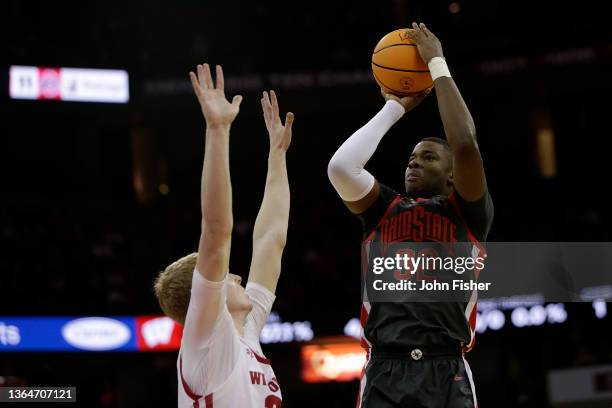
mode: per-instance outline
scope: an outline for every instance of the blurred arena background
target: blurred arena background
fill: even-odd
[[[283,110],[295,111],[294,140],[288,157],[292,202],[288,243],[274,309],[276,321],[270,322],[264,351],[273,362],[287,407],[354,407],[358,381],[352,376],[355,354],[328,354],[346,373],[315,372],[313,379],[305,375],[305,344],[349,344],[359,312],[359,224],[345,209],[326,178],[326,163],[340,143],[377,111],[383,101],[368,69],[372,48],[384,33],[423,20],[441,39],[449,66],[474,116],[495,207],[495,219],[489,241],[612,241],[608,194],[612,37],[608,17],[599,2],[463,1],[385,0],[368,2],[158,1],[143,2],[52,2],[8,1],[2,3],[0,86],[0,144],[2,180],[0,187],[0,385],[77,386],[80,407],[176,406],[176,353],[163,320],[138,338],[133,350],[85,352],[19,350],[27,324],[23,317],[155,316],[161,313],[152,292],[152,278],[171,261],[197,248],[200,216],[198,195],[202,161],[204,121],[186,75],[199,62],[224,65],[228,95],[244,94],[241,112],[232,131],[231,159],[235,219],[231,271],[246,276],[250,258],[250,236],[265,182],[267,138],[258,103],[261,90],[276,89]],[[612,332],[604,295],[595,301],[516,310],[500,308],[482,311],[476,348],[469,354],[481,407],[609,407],[612,402]],[[129,76],[129,101],[123,104],[10,98],[10,66],[91,68],[125,70]],[[444,135],[434,98],[430,97],[390,131],[370,164],[379,179],[399,190],[409,151],[417,138]],[[560,396],[559,389],[584,381],[592,385],[589,395],[576,388]],[[41,335],[37,347],[52,349],[56,344]],[[144,317],[133,328],[141,331]]]

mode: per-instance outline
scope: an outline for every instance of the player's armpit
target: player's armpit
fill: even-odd
[[[366,211],[376,201],[380,194],[380,186],[379,181],[375,180],[374,184],[368,194],[359,200],[351,202],[343,201],[347,208],[354,214],[360,214]]]

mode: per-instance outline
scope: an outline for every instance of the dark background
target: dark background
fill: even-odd
[[[371,53],[380,36],[415,21],[425,21],[442,42],[449,66],[474,117],[496,213],[489,241],[610,241],[608,144],[612,54],[612,38],[607,15],[597,2],[461,1],[449,8],[450,1],[302,2],[181,1],[169,2],[45,2],[7,1],[1,5],[0,173],[1,280],[0,315],[159,314],[151,287],[155,275],[174,259],[196,250],[199,233],[199,180],[202,166],[204,121],[186,78],[198,63],[222,64],[227,78],[248,78],[227,91],[229,96],[239,92],[246,97],[232,131],[231,154],[235,225],[231,271],[245,276],[250,260],[250,236],[265,182],[267,138],[259,106],[260,91],[275,87],[283,110],[295,111],[294,140],[288,156],[292,201],[289,235],[275,308],[285,321],[311,320],[316,336],[341,334],[342,326],[359,312],[359,223],[349,215],[326,178],[326,165],[337,146],[378,111],[383,102],[374,81],[355,74],[347,83],[330,86],[320,81],[321,73],[368,73]],[[481,407],[545,407],[548,369],[611,362],[610,319],[596,320],[590,304],[572,304],[565,325],[488,332],[479,337],[477,347],[469,354]],[[172,406],[176,404],[175,353],[139,354],[74,354],[1,354],[0,375],[19,377],[31,385],[77,385],[82,406]],[[8,95],[8,66],[21,65],[127,69],[130,75],[131,98],[128,105],[9,100]],[[388,133],[368,167],[380,181],[402,191],[404,169],[413,144],[424,136],[444,136],[433,94]],[[282,386],[286,407],[353,407],[358,383],[307,385],[299,382],[299,344],[265,346]],[[557,174],[543,178],[536,159],[535,134],[544,122],[555,132]],[[143,190],[134,189],[134,174],[143,173]],[[160,184],[168,185],[168,194],[159,193]]]

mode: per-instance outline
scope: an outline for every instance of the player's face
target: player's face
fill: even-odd
[[[241,284],[242,278],[239,276],[234,274],[228,273],[227,292],[227,303],[230,313],[234,312],[245,311],[250,311],[252,307],[250,300],[246,294],[245,289]]]
[[[429,141],[423,141],[416,145],[409,159],[409,163],[405,173],[405,183],[406,191],[409,196],[426,198],[436,195],[449,194],[452,186],[452,168],[450,155],[446,149],[441,144]]]

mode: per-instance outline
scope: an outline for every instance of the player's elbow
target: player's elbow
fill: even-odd
[[[333,156],[328,164],[327,170],[327,174],[329,179],[332,184],[334,184],[341,180],[348,178],[352,175],[351,166],[343,160],[342,160],[337,154]]]
[[[457,133],[448,138],[448,139],[453,141],[452,146],[452,150],[456,153],[467,153],[479,150],[477,142],[475,129],[471,128],[468,128],[464,130]]]
[[[278,228],[271,228],[263,234],[255,235],[254,234],[253,241],[254,246],[263,247],[272,250],[272,249],[276,250],[283,251],[285,247],[287,242],[287,238],[286,227],[279,226]]]

